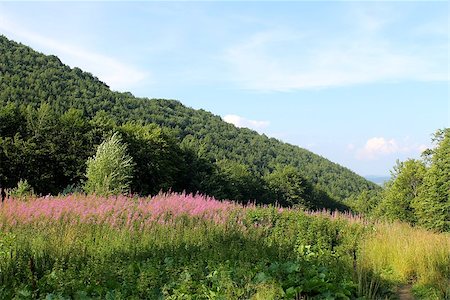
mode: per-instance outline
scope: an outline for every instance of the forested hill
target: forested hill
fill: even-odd
[[[274,173],[292,177],[298,172],[305,183],[310,183],[314,190],[327,195],[335,200],[341,201],[349,196],[367,190],[380,189],[376,185],[347,169],[307,150],[274,139],[245,128],[240,129],[223,121],[220,117],[203,110],[197,110],[184,106],[179,101],[156,99],[138,98],[129,93],[112,92],[108,86],[92,75],[77,68],[71,68],[65,65],[55,56],[47,56],[37,52],[30,48],[0,36],[0,104],[2,108],[12,104],[22,108],[26,106],[37,109],[44,103],[48,103],[55,115],[61,116],[71,108],[79,109],[84,117],[91,121],[100,115],[105,114],[111,117],[118,126],[134,120],[144,124],[155,123],[160,126],[170,128],[180,149],[189,149],[197,157],[214,165],[233,178],[236,168],[247,174],[262,180],[271,179],[272,183],[277,181],[271,177]]]

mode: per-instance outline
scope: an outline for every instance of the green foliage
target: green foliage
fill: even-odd
[[[287,204],[293,206],[293,205],[305,207],[310,207],[311,205],[309,197],[311,193],[312,188],[309,183],[305,180],[297,169],[291,166],[280,167],[280,166],[271,173],[266,175],[265,179],[268,183],[269,187],[273,190],[276,198],[280,204],[285,205]]]
[[[132,158],[127,152],[127,148],[126,144],[123,144],[121,139],[116,132],[113,135],[98,146],[97,151],[94,157],[88,159],[87,164],[85,190],[88,193],[94,193],[100,195],[112,195],[122,194],[128,192],[133,171],[134,164]]]
[[[357,195],[352,196],[347,199],[345,203],[350,207],[353,212],[361,214],[367,217],[369,217],[373,215],[375,209],[379,205],[380,199],[382,196],[379,191],[369,190],[371,191],[364,191]]]
[[[58,193],[68,185],[78,183],[85,172],[85,162],[93,148],[90,125],[79,110],[71,109],[61,115],[57,115],[54,109],[47,103],[43,103],[36,109],[31,106],[19,106],[10,102],[4,115],[0,114],[8,124],[15,121],[8,118],[14,118],[23,123],[15,129],[3,126],[0,138],[0,178],[2,186],[9,188],[14,187],[21,178],[26,178],[39,194]]]
[[[222,160],[215,163],[218,167],[218,173],[216,176],[220,184],[220,192],[223,196],[222,197],[238,201],[246,204],[249,201],[254,201],[258,200],[259,203],[269,202],[275,198],[269,199],[270,195],[266,195],[267,187],[260,177],[251,172],[249,167],[247,165],[228,160]]]
[[[131,188],[133,192],[143,195],[156,194],[160,191],[177,190],[182,190],[183,185],[179,183],[179,177],[183,172],[184,163],[181,151],[172,135],[155,124],[141,125],[137,123],[129,122],[118,128],[123,138],[123,142],[127,144],[128,150],[133,157],[134,161],[139,162],[134,168],[134,178],[131,184]]]
[[[440,231],[450,231],[450,129],[447,128],[442,130],[438,130],[433,139],[437,147],[425,151],[422,160],[415,160],[411,159],[404,162],[398,162],[392,173],[392,178],[387,184],[382,196],[382,200],[374,211],[374,216],[383,217],[389,220],[399,220],[413,224],[417,224],[429,229]]]
[[[420,189],[418,198],[414,203],[419,224],[427,228],[442,231],[450,231],[450,129],[446,129],[436,134],[437,147],[434,149],[431,160],[431,165],[428,170],[424,179],[422,188]]]
[[[416,160],[410,159],[404,162],[400,162],[398,161],[392,172],[392,179],[387,184],[383,193],[382,200],[377,209],[377,214],[387,218],[389,220],[399,220],[412,224],[416,223],[416,213],[413,205],[417,200],[424,178],[425,178],[426,168],[423,162]]]
[[[201,219],[175,219],[169,224],[154,223],[148,230],[133,230],[108,227],[106,223],[102,225],[82,224],[68,225],[68,220],[45,226],[40,224],[9,228],[14,234],[14,243],[9,242],[8,235],[0,235],[0,252],[8,253],[8,258],[0,261],[0,298],[28,297],[38,299],[156,299],[328,299],[351,299],[357,296],[355,286],[352,282],[351,265],[344,265],[351,260],[348,252],[337,250],[348,248],[346,236],[352,233],[344,223],[320,220],[297,211],[280,212],[272,208],[258,208],[247,216],[243,215],[246,224],[244,228],[233,219],[225,224],[212,223]],[[301,236],[310,230],[300,224],[321,225],[323,230],[316,231],[312,243],[302,247],[294,236],[277,233],[294,230]],[[330,233],[340,237],[332,248],[343,256],[343,266],[333,254],[327,241]],[[255,222],[273,226],[258,226]]]
[[[6,202],[0,211],[0,299],[11,299],[23,297],[29,299],[334,299],[395,299],[395,286],[412,284],[418,299],[446,299],[450,294],[448,283],[450,276],[449,252],[450,238],[445,234],[434,233],[402,223],[372,223],[348,216],[324,213],[320,214],[307,214],[300,210],[250,206],[236,208],[222,223],[197,216],[167,215],[166,223],[148,219],[139,213],[123,214],[119,217],[92,223],[94,216],[81,221],[76,214],[83,214],[83,206],[74,206],[75,211],[58,217],[40,216],[34,221],[24,218],[11,219],[11,210],[7,209],[13,202]],[[19,207],[26,210],[24,203],[20,202]],[[130,203],[133,208],[132,199],[122,199]],[[29,199],[28,203],[43,199]],[[119,225],[129,222],[129,226]],[[52,199],[57,202],[65,199]]]
[[[27,180],[24,180],[20,179],[16,187],[9,192],[9,195],[14,198],[22,199],[26,199],[26,198],[31,196],[34,195],[34,191],[32,187],[28,182]]]

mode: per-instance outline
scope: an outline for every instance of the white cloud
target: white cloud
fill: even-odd
[[[428,147],[423,144],[419,145],[409,142],[409,139],[407,138],[400,142],[398,140],[391,138],[392,139],[387,139],[383,137],[374,137],[367,140],[364,146],[360,148],[357,148],[353,145],[351,143],[348,147],[349,150],[355,150],[356,158],[360,160],[373,160],[383,156],[387,156],[395,154],[416,154],[420,153]]]
[[[382,137],[375,137],[368,140],[362,149],[359,150],[357,154],[358,158],[363,159],[373,159],[380,155],[386,155],[399,152],[402,152],[402,150],[398,144],[394,139],[387,140]]]
[[[256,130],[260,130],[265,128],[269,126],[271,122],[265,121],[250,120],[237,115],[233,115],[231,114],[223,117],[223,120],[228,123],[230,123],[236,126],[237,127],[244,127]]]
[[[148,72],[140,70],[132,66],[126,64],[115,58],[94,52],[78,46],[60,42],[56,40],[36,33],[28,30],[13,22],[3,15],[0,15],[0,30],[11,38],[16,39],[20,39],[21,42],[26,43],[44,50],[50,54],[57,55],[64,63],[74,67],[78,67],[91,73],[102,81],[106,83],[114,89],[119,90],[125,90],[145,81],[148,85],[151,76]]]
[[[319,32],[308,34],[290,31],[276,30],[271,30],[259,32],[226,49],[224,59],[228,64],[237,83],[246,89],[261,91],[286,91],[302,89],[313,89],[385,81],[411,80],[416,81],[448,81],[447,56],[448,48],[447,39],[432,44],[422,43],[418,40],[405,45],[387,36],[384,28],[388,21],[366,13],[355,20],[355,28],[343,35],[331,36],[327,33]]]

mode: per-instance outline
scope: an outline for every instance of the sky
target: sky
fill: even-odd
[[[450,127],[449,63],[449,3],[445,1],[394,2],[390,1],[285,1],[210,1],[86,2],[0,2],[0,34],[47,54],[57,55],[65,64],[90,72],[117,91],[128,91],[140,97],[175,99],[190,107],[207,110],[240,127],[246,127],[317,153],[362,175],[388,176],[397,159],[419,158],[422,151],[431,146],[431,135],[439,128]]]

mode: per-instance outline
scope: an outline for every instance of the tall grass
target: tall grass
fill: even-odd
[[[107,197],[72,195],[61,197],[30,198],[25,201],[12,199],[0,205],[0,299],[189,299],[321,299],[325,298],[346,299],[360,297],[367,299],[389,298],[395,294],[395,286],[409,283],[414,284],[416,294],[425,299],[444,299],[449,297],[450,259],[449,255],[450,243],[448,235],[433,233],[402,224],[372,223],[354,215],[328,212],[308,212],[274,207],[242,206],[232,202],[220,201],[207,197],[178,194],[162,194],[152,198]]]
[[[415,228],[403,223],[380,223],[375,226],[373,233],[366,235],[365,239],[361,242],[361,251],[359,261],[360,266],[362,270],[369,270],[384,280],[392,282],[399,285],[406,284],[413,284],[417,294],[426,293],[430,293],[425,298],[446,299],[450,299],[450,234],[435,233],[419,228]]]
[[[299,211],[250,205],[243,207],[231,202],[220,202],[208,197],[168,194],[152,198],[104,197],[77,195],[62,197],[30,198],[25,201],[10,199],[0,207],[0,298],[42,299],[46,298],[143,299],[240,299],[321,298],[334,295],[346,299],[354,294],[350,270],[336,260],[335,252],[346,258],[345,226],[327,216],[311,216]]]

